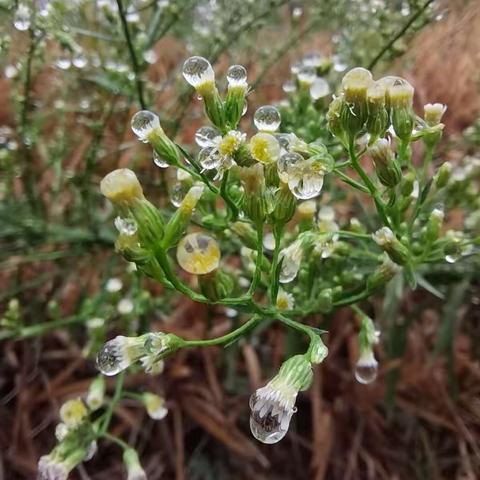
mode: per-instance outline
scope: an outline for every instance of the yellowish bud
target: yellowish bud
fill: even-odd
[[[77,398],[69,400],[62,405],[59,412],[61,421],[70,428],[74,428],[81,424],[83,420],[87,417],[88,411],[82,399]]]
[[[102,180],[100,184],[100,189],[102,194],[115,204],[123,204],[128,205],[137,200],[143,200],[144,197],[142,188],[134,172],[131,170],[123,168],[115,170],[106,175]]]

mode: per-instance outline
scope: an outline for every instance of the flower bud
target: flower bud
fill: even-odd
[[[247,77],[246,69],[240,65],[232,65],[229,69],[227,73],[228,89],[225,101],[225,113],[227,124],[232,128],[236,128],[242,116],[245,105],[245,97],[248,90]]]
[[[320,313],[328,313],[332,310],[333,306],[333,290],[330,288],[325,288],[320,291],[318,295],[316,304],[317,308]]]
[[[217,269],[210,273],[199,277],[199,284],[200,290],[204,296],[208,298],[211,302],[216,302],[231,295],[234,287],[234,281],[232,276],[220,269]]]
[[[389,257],[385,257],[384,261],[373,273],[368,276],[367,281],[367,288],[369,291],[373,291],[384,285],[395,276],[395,274],[399,271],[399,267],[391,261]]]
[[[323,342],[319,335],[312,339],[309,350],[310,356],[310,362],[313,364],[318,364],[322,363],[325,358],[327,357],[328,353],[328,349]]]
[[[69,429],[78,427],[85,419],[88,415],[88,411],[82,399],[79,398],[69,400],[62,405],[59,412],[61,421],[66,425]]]
[[[231,229],[241,240],[244,245],[249,248],[253,250],[257,249],[257,236],[254,230],[250,224],[242,221],[237,221],[231,225]]]
[[[165,232],[161,244],[162,248],[167,250],[175,245],[188,225],[194,210],[203,193],[204,189],[204,185],[195,185],[191,187],[178,208],[165,227]]]
[[[292,417],[296,410],[295,403],[298,392],[309,388],[313,378],[311,365],[304,355],[296,355],[284,362],[278,374],[265,386],[257,390],[250,398],[250,406],[251,410],[250,423],[251,431],[255,438],[263,443],[269,444],[278,443],[286,434]]]
[[[273,224],[284,225],[291,220],[295,212],[296,206],[296,198],[291,192],[287,184],[283,182],[280,182],[280,185],[275,195],[274,202],[274,208],[270,216]]]
[[[294,305],[294,298],[292,294],[290,293],[285,292],[284,290],[280,289],[277,295],[276,302],[276,307],[280,310],[289,310],[293,309]]]
[[[409,141],[414,125],[413,102],[414,89],[405,79],[399,78],[395,78],[387,87],[387,97],[391,112],[391,120],[395,133],[402,141]]]
[[[164,399],[158,395],[148,392],[142,393],[142,399],[149,417],[155,420],[160,420],[164,418],[167,414],[168,410],[165,405],[165,399]]]
[[[103,405],[105,396],[106,385],[104,376],[98,375],[91,383],[88,391],[86,399],[86,403],[90,409],[90,410],[94,411],[98,409]]]
[[[410,197],[414,189],[415,184],[416,180],[415,173],[411,171],[409,172],[403,176],[401,187],[401,192],[403,197]]]
[[[144,197],[142,188],[134,172],[131,170],[123,168],[115,170],[106,175],[102,180],[100,184],[101,193],[113,203],[120,206],[126,205],[130,206],[133,202],[143,200]]]
[[[435,208],[431,213],[427,224],[426,237],[429,242],[433,242],[439,238],[441,228],[443,223],[444,217],[444,211],[439,208]]]
[[[127,480],[147,480],[147,476],[140,463],[138,455],[136,451],[132,448],[124,449],[123,457],[123,461],[127,470]]]
[[[265,194],[265,190],[264,167],[260,162],[251,167],[241,167],[239,171],[242,184],[244,189],[243,208],[248,217],[255,223],[260,223],[264,221],[267,211],[267,206]]]
[[[436,174],[434,178],[434,183],[437,189],[444,188],[448,183],[451,177],[453,168],[451,162],[446,162],[441,165]]]
[[[390,142],[386,139],[383,138],[376,141],[369,149],[369,153],[374,163],[377,175],[381,183],[387,187],[393,188],[400,182],[402,175],[400,168],[390,147]]]
[[[341,114],[343,110],[345,101],[343,95],[341,95],[334,98],[330,104],[326,115],[329,131],[343,143],[345,144],[345,132],[343,126]]]
[[[431,103],[424,105],[424,119],[427,125],[431,127],[438,125],[441,121],[443,116],[447,109],[446,105],[440,103],[430,104]]]
[[[385,133],[388,127],[389,119],[388,113],[385,106],[385,97],[386,91],[384,86],[378,82],[374,82],[367,90],[367,99],[368,117],[366,123],[366,131],[371,135],[370,145],[378,138],[384,136]]]
[[[390,257],[394,262],[400,265],[405,265],[409,262],[410,256],[408,249],[399,241],[395,235],[392,230],[387,227],[383,227],[375,232],[372,236],[374,240]]]

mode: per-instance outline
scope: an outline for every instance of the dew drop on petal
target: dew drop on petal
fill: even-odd
[[[188,83],[194,87],[196,87],[207,81],[214,81],[214,72],[211,65],[208,60],[202,57],[198,56],[193,56],[186,60],[183,65],[182,72],[185,79]]]
[[[202,168],[206,170],[210,170],[213,169],[218,168],[222,161],[222,157],[219,153],[217,147],[204,147],[200,152],[198,156],[198,161]]]
[[[254,123],[256,127],[259,131],[272,132],[276,131],[280,125],[281,121],[281,117],[279,112],[277,108],[273,106],[269,105],[265,105],[258,108],[254,115]]]
[[[313,198],[319,195],[323,186],[323,175],[311,173],[308,173],[299,178],[293,178],[290,174],[288,183],[291,191],[294,196],[299,199],[305,200]]]
[[[295,152],[289,152],[281,156],[277,163],[277,167],[279,178],[284,182],[288,182],[289,178],[289,174],[288,173],[292,166],[299,162],[301,162],[304,160],[302,156]]]
[[[170,201],[172,205],[178,208],[180,205],[186,193],[184,188],[181,183],[176,183],[171,190],[170,195]]]
[[[96,362],[98,368],[104,375],[111,376],[118,374],[123,369],[121,364],[116,353],[116,350],[113,343],[111,343],[115,341],[113,340],[104,344],[97,356]]]

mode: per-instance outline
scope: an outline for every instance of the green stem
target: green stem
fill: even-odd
[[[364,193],[369,193],[369,189],[352,179],[347,175],[339,170],[338,171],[338,167],[336,168],[335,168],[334,172],[340,179],[354,188]]]
[[[283,229],[283,225],[279,227],[275,226],[273,230],[274,237],[275,241],[275,245],[272,260],[270,274],[269,296],[271,305],[275,305],[278,293],[279,287],[279,277],[280,271],[277,272],[278,268],[278,263]]]
[[[122,395],[123,384],[124,384],[125,371],[121,371],[116,378],[116,382],[114,395],[110,402],[107,410],[104,415],[102,425],[99,432],[100,435],[105,435],[107,431],[110,424],[113,413],[116,406],[120,400]]]
[[[220,345],[233,342],[253,328],[260,322],[262,317],[258,315],[254,315],[253,317],[237,329],[223,336],[218,337],[210,339],[198,340],[185,340],[183,346],[187,348],[194,347],[200,347],[209,346]]]
[[[116,444],[124,450],[126,450],[130,448],[130,446],[125,442],[119,438],[106,432],[98,434],[98,437],[101,437],[106,439]]]
[[[144,99],[143,84],[140,73],[140,68],[136,56],[125,15],[124,8],[123,10],[122,0],[116,0],[118,8],[119,14],[127,45],[131,60],[133,72],[135,77],[135,82],[138,98],[140,104],[142,109],[146,110],[146,103]]]
[[[259,223],[256,227],[257,231],[257,255],[254,275],[252,281],[246,296],[252,296],[256,289],[260,281],[262,269],[263,255],[263,224]]]

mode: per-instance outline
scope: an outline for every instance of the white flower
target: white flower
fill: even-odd
[[[121,290],[123,286],[123,285],[122,281],[118,278],[113,277],[115,278],[110,278],[107,282],[105,286],[107,292],[111,293],[115,293]]]
[[[97,365],[99,369],[103,374],[108,376],[115,375],[126,368],[146,354],[148,353],[145,348],[145,342],[149,334],[138,337],[132,337],[118,336],[106,343],[102,348],[97,356]]]
[[[303,255],[302,243],[300,239],[298,239],[280,252],[280,259],[282,262],[280,277],[279,279],[281,283],[288,283],[294,280],[298,273]]]
[[[289,310],[293,309],[295,302],[293,294],[285,292],[284,290],[279,290],[276,301],[276,305],[278,309],[283,310]]]
[[[131,299],[127,298],[123,298],[118,302],[117,306],[117,310],[119,314],[124,315],[126,315],[131,314],[134,308],[134,304]]]
[[[156,420],[160,420],[164,418],[167,414],[168,410],[165,405],[165,400],[158,395],[151,393],[147,392],[142,395],[144,404],[148,414],[152,419]]]
[[[378,230],[374,233],[372,235],[373,240],[381,247],[390,246],[395,239],[395,236],[393,232],[390,228],[386,227],[382,227],[382,228]]]
[[[250,423],[251,433],[261,442],[268,444],[276,443],[284,437],[288,430],[291,418],[296,411],[295,402],[299,391],[308,388],[313,376],[311,366],[303,355],[296,355],[285,362],[276,376],[265,386],[257,390],[250,398],[250,406],[251,410]]]

